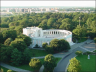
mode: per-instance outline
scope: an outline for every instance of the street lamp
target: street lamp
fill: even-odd
[[[79,26],[80,24],[80,16],[79,18]]]

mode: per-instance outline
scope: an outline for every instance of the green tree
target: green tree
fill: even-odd
[[[48,72],[53,72],[54,67],[56,67],[56,61],[55,57],[51,54],[49,54],[45,56],[44,61],[44,67],[47,71]]]
[[[82,55],[82,51],[76,51],[75,54],[79,56]]]
[[[25,48],[27,48],[27,46],[25,42],[24,43],[23,39],[20,39],[16,38],[15,40],[11,42],[10,46],[14,46],[13,47],[18,49],[20,51],[24,51]]]
[[[8,38],[12,38],[14,40],[17,36],[16,31],[14,30],[6,30],[2,32],[3,38],[5,40]]]
[[[21,58],[23,58],[22,62],[24,63],[22,64],[28,64],[30,62],[31,58],[31,54],[29,53],[30,49],[26,48],[23,53],[23,57]]]
[[[53,23],[55,23],[56,19],[54,18],[49,18],[47,24],[48,27],[51,28],[52,28]]]
[[[11,55],[11,59],[12,63],[10,64],[18,66],[22,63],[22,55],[20,51],[19,52],[17,48],[15,48],[12,53]]]
[[[86,22],[87,28],[90,28],[92,23],[92,18],[88,18]]]
[[[27,24],[29,23],[27,18],[23,18],[20,22],[20,26],[24,27],[22,28],[29,26]]]
[[[39,69],[42,65],[41,61],[38,59],[34,58],[30,60],[32,61],[29,62],[29,66],[35,69]]]
[[[13,49],[14,48],[10,46],[6,46],[2,44],[0,46],[1,47],[0,50],[0,61],[5,62],[9,62],[11,59],[11,54]]]
[[[72,22],[71,19],[67,18],[66,18],[62,20],[62,23],[59,28],[61,29],[72,30],[73,28]]]
[[[47,19],[44,19],[39,25],[40,28],[44,29],[48,29],[47,23]]]
[[[62,39],[60,39],[59,42],[59,51],[63,51],[64,50],[65,51],[70,49],[70,45],[69,44],[66,40]]]
[[[80,72],[81,68],[80,61],[78,61],[75,57],[71,59],[70,62],[70,63],[67,69],[68,71],[69,72]]]
[[[32,44],[32,39],[29,37],[23,34],[21,34],[16,37],[19,38],[23,39],[27,46],[30,46],[28,45]]]
[[[4,43],[5,46],[6,44],[8,47],[13,40],[12,38],[7,38]]]
[[[58,52],[59,46],[59,40],[57,39],[53,39],[52,41],[51,39],[50,46],[52,49],[53,47],[54,52]]]
[[[49,44],[47,43],[43,43],[42,46],[43,48],[47,48],[45,47]]]
[[[23,31],[23,27],[22,26],[19,26],[15,27],[15,28],[17,35],[20,35]]]
[[[4,43],[3,35],[1,31],[0,34],[0,43]]]
[[[83,26],[82,27],[79,25],[77,25],[76,29],[75,29],[72,31],[76,38],[77,37],[81,37],[79,38],[84,37],[85,37],[87,33],[87,29]]]
[[[45,45],[47,46],[43,49],[47,50],[45,51],[52,54],[53,53],[54,53],[53,47],[52,49],[50,45]]]

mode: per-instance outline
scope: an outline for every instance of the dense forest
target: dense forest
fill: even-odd
[[[5,29],[7,28],[11,30],[15,30],[17,33],[18,34],[22,33],[22,28],[28,27],[37,26],[43,29],[63,29],[68,30],[74,32],[72,33],[79,36],[80,35],[81,36],[86,33],[87,34],[91,33],[95,33],[96,31],[96,21],[95,23],[96,18],[96,14],[94,13],[82,13],[78,12],[72,13],[53,13],[47,12],[49,13],[30,13],[32,14],[27,13],[20,15],[8,17],[3,17],[1,18],[1,22],[0,26],[1,28],[5,28]],[[78,33],[78,31],[79,29],[79,32],[80,33],[81,33],[83,34],[78,34],[76,33]],[[79,23],[79,16],[80,18],[80,26]],[[1,30],[2,32],[2,29]]]

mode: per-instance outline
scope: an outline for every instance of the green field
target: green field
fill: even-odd
[[[96,55],[90,55],[90,59],[88,59],[88,55],[83,55],[79,57],[77,55],[76,59],[80,61],[81,67],[81,72],[96,72]]]
[[[45,50],[40,50],[34,49],[30,49],[29,52],[32,57],[35,57],[44,56],[48,54]]]

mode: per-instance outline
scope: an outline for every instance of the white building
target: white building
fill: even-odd
[[[27,28],[23,28],[23,34],[24,34],[30,37],[31,39],[32,37],[32,45],[31,43],[30,47],[34,47],[37,43],[40,47],[42,47],[42,43],[47,42],[49,45],[49,43],[51,40],[56,38],[57,39],[64,39],[68,41],[70,45],[71,45],[75,44],[72,42],[72,32],[66,30],[52,29],[46,30],[42,30],[42,28],[34,27],[25,27]]]

